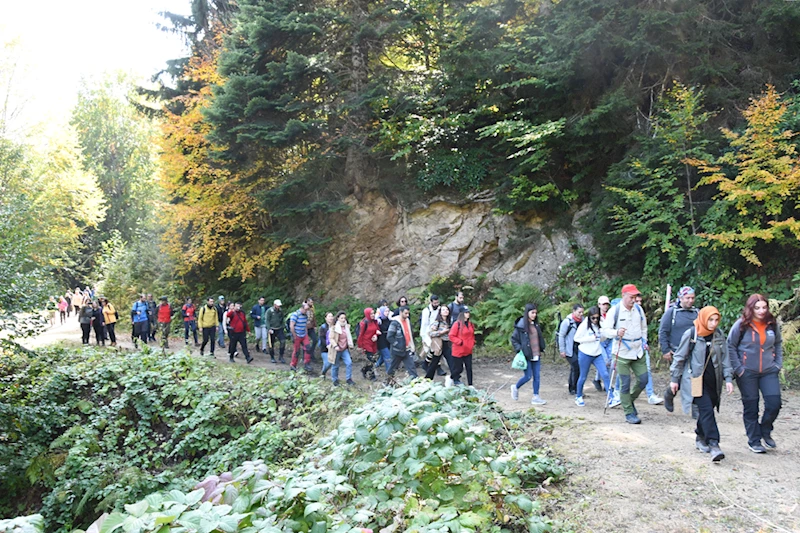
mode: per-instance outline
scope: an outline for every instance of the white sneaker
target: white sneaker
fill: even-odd
[[[609,408],[614,408],[622,404],[619,398],[617,397],[613,397],[609,402]]]
[[[649,395],[648,402],[650,405],[659,405],[664,403],[664,399],[655,394],[654,394],[650,396]]]
[[[452,387],[453,383],[453,382],[452,378],[448,375],[445,379],[445,387]]]
[[[539,397],[538,395],[534,395],[531,401],[532,406],[533,405],[545,405],[547,402]]]
[[[519,393],[516,384],[512,384],[511,389],[511,393],[512,399],[516,401],[517,400],[519,399]]]
[[[583,397],[576,397],[575,401],[576,405],[581,407],[585,406],[585,403]]]

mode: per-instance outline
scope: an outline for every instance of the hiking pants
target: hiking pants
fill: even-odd
[[[285,354],[286,342],[286,336],[285,331],[282,327],[278,329],[273,329],[270,334],[270,343],[269,352],[272,359],[274,360],[275,356],[275,346],[279,341],[279,352],[280,360],[283,360]]]
[[[133,335],[134,343],[137,339],[141,339],[147,345],[150,330],[150,326],[148,321],[144,321],[142,322],[135,322],[133,325]]]
[[[116,337],[115,330],[116,322],[112,323],[106,324],[106,331],[108,335],[110,341],[115,344],[116,342]]]
[[[635,401],[646,386],[647,380],[647,373],[646,358],[643,356],[635,360],[624,359],[620,357],[617,361],[617,369],[620,379],[620,399],[625,415],[633,414],[634,410],[633,402]],[[635,380],[632,387],[631,380],[633,374]]]
[[[587,355],[579,350],[578,355],[580,373],[576,390],[576,397],[582,397],[585,383],[587,379],[589,371],[592,365],[595,366],[598,376],[603,382],[607,392],[610,387],[610,378],[604,360],[601,355],[593,356]]]
[[[749,445],[760,445],[762,437],[770,437],[773,429],[773,423],[777,417],[782,406],[780,391],[779,373],[773,368],[764,373],[760,373],[746,369],[743,375],[736,378],[742,396],[743,410],[743,419]],[[759,390],[764,401],[764,409],[760,423],[758,419],[759,409]]]
[[[161,337],[161,347],[167,350],[168,346],[168,339],[170,331],[170,322],[163,323],[159,322],[158,324]]]
[[[462,370],[466,369],[467,379],[467,384],[471,386],[473,384],[472,363],[472,354],[461,357],[452,357],[453,367],[451,371],[451,376],[454,382],[460,381]]]
[[[200,350],[202,355],[207,344],[211,345],[210,346],[210,352],[213,357],[215,345],[216,326],[202,328],[202,342]]]
[[[217,334],[217,341],[218,345],[222,348],[225,348],[225,333],[222,321],[218,323]]]
[[[451,359],[451,342],[443,340],[442,345],[442,352],[440,356],[431,355],[431,361],[427,367],[425,377],[432,380],[436,374],[442,359],[448,362],[448,370],[451,370],[449,362]]]
[[[417,374],[413,356],[410,352],[406,352],[403,356],[392,356],[390,365],[387,371],[388,376],[393,376],[394,372],[399,368],[400,364],[404,365],[407,372],[412,379],[417,378]]]
[[[580,368],[578,355],[577,353],[572,356],[568,356],[567,359],[570,365],[570,371],[568,383],[569,393],[574,394],[577,388],[577,384],[580,374]]]
[[[236,333],[229,329],[228,337],[229,335],[229,349],[228,347],[230,361],[234,361],[234,353],[236,350],[237,343],[241,345],[242,351],[245,355],[245,359],[249,362],[251,359],[248,349],[246,339],[246,332]]]
[[[707,387],[704,384],[702,397],[693,398],[693,402],[698,408],[699,413],[696,425],[695,434],[707,443],[719,443],[720,439],[720,435],[715,416],[712,398]],[[709,364],[712,372],[714,371]]]
[[[332,381],[337,384],[338,380],[338,373],[341,361],[345,363],[346,380],[352,380],[352,362],[349,350],[339,351],[337,349],[335,363],[333,363],[331,370]]]
[[[261,349],[262,352],[266,353],[267,349],[267,344],[268,328],[265,326],[255,326],[254,331],[256,347]]]
[[[515,388],[519,389],[526,383],[531,380],[533,380],[532,386],[534,395],[539,395],[540,381],[541,355],[538,361],[527,361],[527,366],[522,377],[518,381]]]
[[[101,345],[99,344],[105,345],[104,334],[104,326],[99,323],[93,323],[92,327],[94,331],[95,335],[96,344]]]

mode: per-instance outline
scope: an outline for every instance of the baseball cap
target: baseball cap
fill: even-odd
[[[610,301],[608,297],[609,296],[603,295],[599,297],[597,301],[598,305],[607,304],[611,305],[610,304]]]
[[[218,299],[220,300],[224,300],[226,298],[222,295],[220,295]]]
[[[275,299],[273,303],[274,306],[278,306],[278,307],[282,306],[282,303],[280,299]]]
[[[631,294],[636,295],[641,294],[637,287],[633,284],[627,284],[622,287],[621,294],[625,295],[626,294]]]
[[[462,308],[462,312],[467,313],[467,312],[471,312],[469,308],[470,307],[464,306]]]

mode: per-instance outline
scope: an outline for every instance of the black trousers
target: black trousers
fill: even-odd
[[[89,341],[91,329],[91,324],[87,324],[81,323],[80,325],[82,332],[82,344],[87,345],[85,344],[89,344]]]
[[[202,328],[202,342],[200,350],[202,354],[207,344],[210,344],[210,352],[213,356],[214,352],[216,334],[217,326],[213,326],[211,327],[206,327]]]
[[[237,343],[241,345],[242,351],[244,354],[247,361],[251,359],[247,346],[246,336],[246,332],[236,333],[230,329],[228,330],[229,340],[229,356],[232,361],[236,350]]]
[[[108,337],[112,343],[116,343],[116,339],[115,328],[116,323],[110,323],[105,325],[106,331],[108,335]]]
[[[467,384],[471,386],[473,384],[472,361],[472,354],[461,357],[450,357],[453,364],[451,371],[451,376],[454,381],[459,381],[461,377],[461,373],[465,368],[467,377]]]
[[[748,439],[750,445],[761,444],[762,437],[770,437],[773,429],[773,424],[779,413],[782,405],[780,391],[779,373],[773,368],[764,373],[760,373],[745,369],[743,375],[736,378],[742,396],[743,410],[743,420]],[[764,401],[764,409],[760,423],[758,419],[759,409],[759,391]]]
[[[444,358],[448,365],[448,369],[452,372],[451,343],[448,341],[442,341],[442,353],[438,356],[431,356],[431,362],[428,364],[425,377],[428,379],[433,379],[436,373],[442,358]]]
[[[413,378],[417,378],[416,368],[414,362],[413,354],[407,352],[404,356],[399,357],[395,355],[392,355],[391,363],[387,373],[391,377],[402,363],[405,367],[407,372]]]
[[[567,357],[567,359],[570,364],[570,371],[568,383],[568,386],[570,394],[576,394],[577,388],[577,384],[580,374],[580,368],[578,354],[576,353],[571,357]]]
[[[277,329],[273,329],[270,335],[270,345],[269,352],[272,359],[274,359],[275,355],[275,345],[279,340],[279,346],[280,350],[279,353],[281,361],[284,358],[286,345],[286,336],[285,331],[282,327]]]
[[[150,334],[150,325],[148,321],[141,322],[135,322],[133,325],[133,334],[134,340],[140,338],[146,345]]]
[[[96,323],[92,325],[95,334],[95,338],[97,345],[101,344],[105,345],[104,332],[104,327],[101,323]]]

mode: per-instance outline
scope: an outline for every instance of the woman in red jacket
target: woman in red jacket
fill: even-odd
[[[462,385],[460,379],[462,370],[466,367],[467,382],[470,387],[473,383],[472,366],[472,354],[475,342],[475,332],[473,324],[470,321],[470,311],[468,307],[463,307],[461,312],[451,328],[449,333],[449,337],[451,344],[451,351],[453,366],[451,373],[454,385]]]

